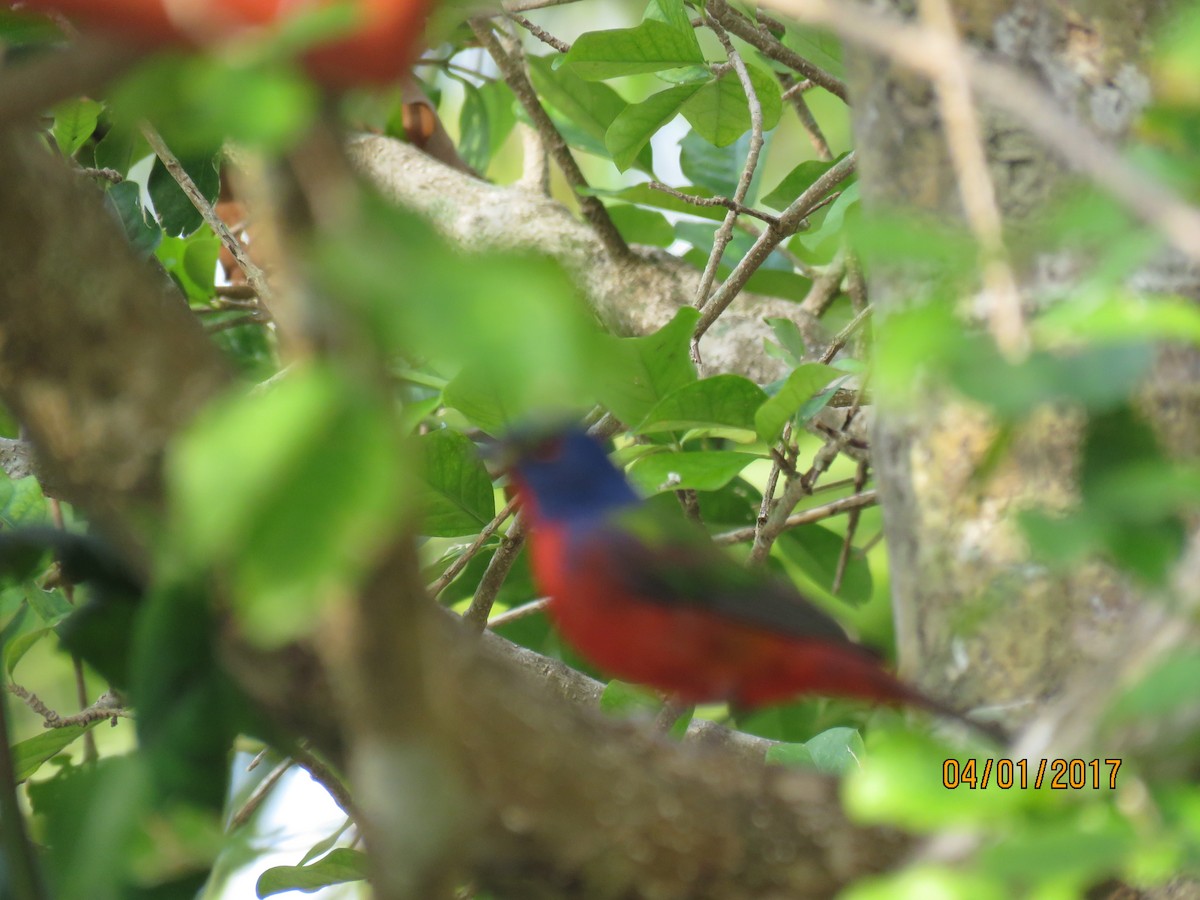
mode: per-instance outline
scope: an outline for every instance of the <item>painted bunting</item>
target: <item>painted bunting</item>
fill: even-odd
[[[507,465],[529,522],[533,574],[549,600],[548,612],[562,635],[579,653],[609,675],[656,688],[684,703],[726,701],[742,711],[782,702],[805,694],[865,699],[877,703],[914,705],[963,721],[997,738],[990,726],[974,722],[891,675],[872,651],[854,642],[831,616],[806,599],[788,582],[764,570],[737,565],[689,523],[648,523],[642,501],[599,443],[578,427],[549,433],[515,432],[496,451]]]

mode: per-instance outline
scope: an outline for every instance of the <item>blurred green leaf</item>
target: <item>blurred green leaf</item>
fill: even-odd
[[[675,390],[697,381],[696,372],[689,355],[690,338],[700,314],[692,307],[685,306],[680,308],[670,322],[652,334],[634,338],[612,338],[614,365],[602,375],[596,389],[600,400],[623,422],[634,423],[641,421],[654,406]]]
[[[660,452],[641,457],[628,470],[629,479],[644,496],[666,490],[691,489],[702,491],[713,491],[725,486],[747,466],[759,457],[740,452],[707,450],[699,452]]]
[[[765,756],[765,760],[768,764],[772,764],[811,768],[814,764],[813,757],[807,746],[801,743],[780,743],[769,747]]]
[[[422,459],[421,476],[426,490],[422,491],[422,534],[449,537],[478,533],[496,514],[494,496],[491,479],[473,443],[462,434],[448,429],[442,429],[419,437],[416,442]]]
[[[928,864],[918,864],[889,875],[863,879],[848,888],[841,896],[842,900],[948,900],[1008,900],[1014,895],[1004,883],[977,873],[959,868],[941,867]]]
[[[201,303],[211,299],[215,292],[215,280],[220,241],[214,234],[198,231],[189,238],[165,237],[155,251],[155,255],[180,286],[190,302]]]
[[[565,57],[564,66],[583,79],[596,80],[702,64],[704,59],[695,35],[690,29],[685,33],[665,22],[648,19],[632,28],[587,32],[575,40]]]
[[[280,866],[272,867],[263,872],[256,884],[257,897],[263,898],[286,891],[294,890],[309,893],[327,886],[367,879],[369,870],[366,856],[363,852],[348,848],[336,848],[316,862],[301,866]]]
[[[1006,835],[997,843],[980,851],[983,871],[1015,879],[1022,883],[1029,884],[1052,878],[1069,878],[1081,889],[1120,871],[1123,859],[1133,850],[1133,836],[1130,826],[1115,815],[1101,816],[1093,815],[1055,823],[1027,823],[1020,829]]]
[[[381,352],[429,362],[438,372],[459,373],[476,387],[491,385],[506,405],[503,416],[525,417],[535,412],[574,410],[594,404],[593,384],[608,364],[604,339],[593,315],[561,268],[551,260],[505,252],[471,254],[449,247],[423,220],[372,197],[367,200],[360,218],[319,246],[314,253],[319,274],[330,293],[342,299],[361,320],[366,334],[379,343]]]
[[[1186,647],[1175,651],[1160,661],[1134,685],[1117,697],[1110,707],[1108,713],[1109,718],[1118,722],[1163,717],[1181,709],[1194,709],[1196,685],[1200,684],[1200,648]]]
[[[66,101],[55,108],[52,133],[61,153],[67,157],[72,157],[95,131],[103,105],[96,101],[85,97]]]
[[[1193,301],[1178,297],[1152,297],[1111,293],[1100,295],[1085,293],[1081,296],[1065,299],[1046,310],[1034,323],[1038,334],[1050,339],[1116,340],[1124,342],[1159,339],[1184,341],[1200,345],[1200,310]]]
[[[771,328],[780,346],[786,353],[787,361],[796,366],[800,365],[808,353],[807,345],[796,323],[791,319],[779,317],[770,317],[765,320]]]
[[[625,716],[636,713],[653,714],[661,707],[663,702],[661,696],[649,688],[613,679],[605,687],[600,699],[600,710],[610,715]]]
[[[11,529],[47,523],[49,517],[46,502],[39,483],[34,475],[12,480],[0,470],[0,524]]]
[[[739,375],[725,374],[710,377],[681,387],[671,392],[654,406],[638,425],[636,431],[643,434],[661,431],[693,428],[722,427],[753,432],[755,412],[766,399],[766,394],[754,383]]]
[[[862,738],[857,729],[846,727],[837,727],[821,732],[805,743],[817,771],[835,775],[841,775],[860,766],[865,756],[865,749]]]
[[[966,759],[957,759],[933,739],[913,732],[871,731],[867,754],[861,766],[848,769],[843,787],[843,800],[848,814],[864,822],[887,823],[918,833],[975,825],[992,825],[1011,820],[1023,809],[1039,799],[1032,787],[1037,765],[1035,761],[1028,773],[1029,791],[997,788],[993,776],[986,789],[974,789],[960,781]],[[952,766],[950,788],[944,781],[943,764]],[[976,759],[978,783],[984,760]]]
[[[59,728],[48,729],[32,738],[14,744],[11,749],[16,780],[22,782],[30,778],[47,761],[52,758],[101,721],[101,719],[86,725],[72,725]]]
[[[116,86],[110,97],[110,108],[117,123],[133,123],[146,119],[152,122],[174,153],[182,159],[208,152],[228,141],[253,147],[269,153],[285,150],[314,119],[319,101],[313,86],[297,72],[281,68],[230,65],[214,56],[187,55],[162,55],[151,58]]]
[[[236,604],[251,637],[266,646],[292,639],[309,627],[331,591],[361,576],[406,510],[405,454],[386,403],[374,398],[369,390],[331,372],[316,368],[294,373],[265,393],[229,398],[206,411],[177,446],[169,464],[176,546],[195,567],[227,565],[234,575]]]

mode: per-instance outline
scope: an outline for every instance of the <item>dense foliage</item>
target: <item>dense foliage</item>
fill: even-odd
[[[576,35],[569,45],[519,17],[472,18],[442,9],[415,77],[470,168],[501,184],[517,181],[521,125],[561,136],[580,165],[551,187],[589,223],[610,222],[606,251],[651,244],[678,258],[699,300],[645,333],[617,332],[590,309],[575,274],[537,254],[451,244],[423,220],[335,170],[336,185],[306,184],[305,152],[333,127],[404,138],[412,93],[386,87],[327,94],[293,60],[332,25],[318,13],[298,26],[198,52],[149,55],[102,92],[63,100],[39,121],[41,142],[104,195],[114,223],[195,315],[237,373],[236,385],[175,441],[165,464],[166,504],[152,534],[150,576],[131,574],[102,536],[65,545],[52,530],[88,534],[88,511],[48,497],[34,476],[0,480],[0,530],[36,537],[4,544],[0,620],[13,767],[41,869],[57,898],[222,896],[222,881],[257,852],[249,819],[271,764],[243,777],[248,753],[295,760],[335,784],[339,778],[261,716],[220,663],[219,633],[230,624],[259,649],[321,639],[323,626],[362,584],[399,533],[417,536],[424,579],[445,609],[482,619],[523,608],[494,628],[504,638],[602,677],[562,646],[539,609],[526,557],[515,556],[514,511],[476,446],[527,419],[585,418],[613,436],[613,454],[649,501],[699,522],[722,544],[775,568],[884,653],[891,644],[888,564],[870,459],[854,420],[875,402],[920,411],[948,397],[992,418],[994,438],[978,480],[999,471],[1031,419],[1052,414],[1080,431],[1077,493],[1067,508],[1022,509],[1018,518],[1035,566],[1070,567],[1101,559],[1194,625],[1197,612],[1173,579],[1200,501],[1196,460],[1169,458],[1138,394],[1163,348],[1200,345],[1200,314],[1193,299],[1133,292],[1128,276],[1162,250],[1163,241],[1099,188],[1081,184],[1011,249],[1016,268],[1049,243],[1077,250],[1095,261],[1087,276],[1033,319],[1023,352],[1002,351],[971,303],[985,259],[961,226],[862,211],[844,100],[843,46],[829,34],[757,12],[752,4],[653,0],[643,9],[606,9],[614,27],[593,31],[583,7],[540,11],[544,28]],[[852,815],[924,834],[969,830],[980,848],[966,865],[925,864],[854,888],[851,896],[1069,897],[1112,876],[1152,885],[1200,865],[1200,733],[1194,712],[1200,657],[1193,642],[1152,663],[1139,681],[1116,692],[1095,740],[1139,729],[1164,734],[1134,758],[1086,771],[1081,790],[1005,789],[968,767],[996,753],[899,712],[813,698],[750,715],[703,707],[694,713],[773,741],[769,761],[841,775]],[[1200,14],[1177,23],[1157,55],[1158,97],[1129,156],[1188,198],[1196,197]],[[353,828],[342,827],[288,867],[269,868],[258,881],[259,896],[362,879],[368,868]],[[743,293],[775,300],[757,360],[705,353],[720,340],[721,303]],[[20,65],[73,39],[59,22],[0,11],[6,65]],[[903,313],[872,318],[864,278],[878,265],[924,272]],[[258,200],[236,169],[247,157],[292,211],[285,235],[240,216]],[[601,704],[612,715],[644,715],[659,698],[614,681]],[[255,263],[239,265],[200,208],[215,208]],[[518,89],[488,53],[495,49],[529,78]],[[0,886],[22,897],[11,855]]]

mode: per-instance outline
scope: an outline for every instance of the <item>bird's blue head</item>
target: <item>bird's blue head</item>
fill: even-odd
[[[522,490],[530,495],[540,518],[552,522],[580,521],[601,516],[616,509],[638,503],[640,499],[621,472],[609,459],[603,447],[582,429],[574,426],[550,432],[515,432],[502,443],[512,461],[509,466]]]

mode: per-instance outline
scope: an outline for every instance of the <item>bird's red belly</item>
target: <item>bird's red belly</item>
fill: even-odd
[[[696,607],[638,596],[616,577],[620,559],[597,560],[564,545],[560,534],[541,534],[533,545],[534,576],[550,597],[550,614],[562,636],[583,656],[608,675],[659,689],[687,703],[730,701],[745,709],[781,702],[806,693],[860,697],[877,701],[903,701],[907,692],[870,654],[856,646],[774,633]],[[574,557],[576,565],[563,564]]]

